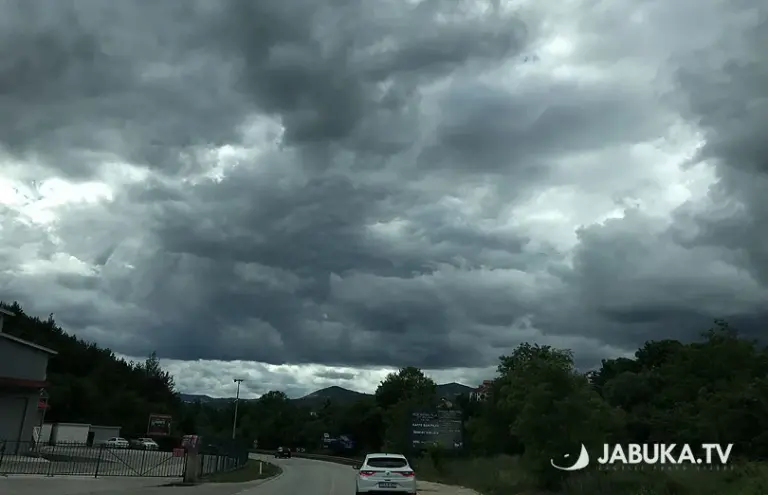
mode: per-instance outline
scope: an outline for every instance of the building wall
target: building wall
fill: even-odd
[[[0,377],[18,378],[32,380],[46,380],[47,371],[48,355],[38,350],[27,347],[2,338],[0,341]]]
[[[31,395],[28,391],[19,391],[7,390],[0,392],[0,443],[5,443],[5,454],[16,454],[32,446],[34,426],[40,426],[36,423],[37,413],[38,393],[36,389]]]
[[[52,425],[51,423],[45,423],[39,430],[40,432],[38,438],[39,442],[44,445],[48,445],[51,441]],[[34,427],[37,428],[39,427]]]
[[[55,445],[68,444],[79,444],[86,445],[88,438],[88,434],[90,430],[90,424],[61,423],[57,423],[53,425],[51,436],[51,443]]]
[[[89,436],[89,443],[95,446],[102,444],[111,438],[120,436],[121,427],[91,425],[90,430],[91,436]]]

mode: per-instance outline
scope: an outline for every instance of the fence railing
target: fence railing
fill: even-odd
[[[64,476],[71,475],[101,477],[141,477],[180,478],[184,476],[186,467],[186,452],[180,448],[169,451],[122,448],[112,448],[108,446],[89,446],[80,444],[56,445],[43,445],[32,442],[0,441],[0,476],[10,474],[42,475],[47,476]],[[247,456],[227,454],[212,454],[204,453],[200,455],[201,471],[203,476],[239,468],[243,466],[247,460]]]
[[[293,452],[292,450],[291,455],[294,457],[319,460],[341,464],[350,465],[356,465],[362,462],[362,458],[350,457],[333,456],[329,455],[303,452]],[[274,450],[252,449],[251,452],[264,455],[274,455],[275,451]]]

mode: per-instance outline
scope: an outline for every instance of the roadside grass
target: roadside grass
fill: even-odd
[[[205,477],[205,482],[218,483],[238,483],[269,478],[279,474],[283,471],[279,466],[265,461],[261,461],[253,459],[249,459],[245,466],[233,471],[218,473]],[[259,467],[261,463],[264,467]]]
[[[593,470],[573,475],[558,492],[548,492],[534,489],[535,484],[522,468],[515,457],[498,456],[491,458],[459,459],[445,459],[438,469],[429,458],[419,459],[416,466],[419,478],[429,481],[472,488],[483,495],[545,495],[551,493],[562,495],[592,495],[596,494],[629,495],[768,495],[768,465],[761,463],[748,463],[736,465],[724,471],[684,470],[619,470],[615,471]]]

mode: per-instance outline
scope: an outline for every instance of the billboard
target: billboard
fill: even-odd
[[[156,414],[150,414],[148,422],[147,431],[147,436],[171,436],[171,431],[172,418],[170,415]]]
[[[432,411],[416,411],[411,414],[411,439],[413,447],[417,449],[425,448],[430,445],[435,445],[447,449],[463,449],[463,427],[461,411],[451,410],[436,410]]]
[[[355,449],[355,443],[350,435],[341,435],[337,437],[331,437],[329,433],[323,433],[323,447],[327,449],[336,451],[351,450]]]

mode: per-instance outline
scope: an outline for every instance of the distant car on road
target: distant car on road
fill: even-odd
[[[108,448],[115,448],[126,449],[130,448],[130,444],[126,439],[119,437],[114,437],[107,440],[103,445]]]
[[[276,452],[275,454],[275,458],[291,458],[291,452],[289,448],[283,447],[279,447]]]
[[[139,438],[137,439],[131,440],[131,446],[137,449],[148,450],[159,450],[159,445],[155,441],[150,438]]]
[[[356,481],[356,491],[357,495],[369,493],[397,493],[405,495],[417,495],[417,486],[415,472],[404,455],[389,453],[376,453],[367,455],[362,465],[354,467],[360,470]]]

